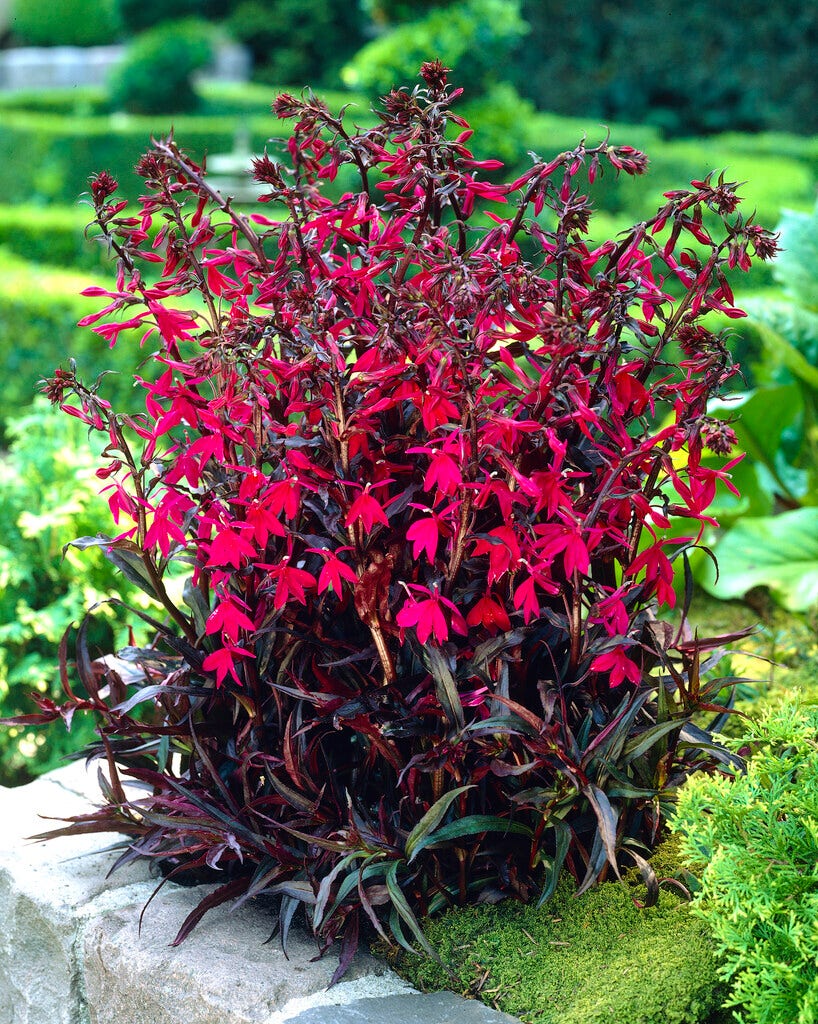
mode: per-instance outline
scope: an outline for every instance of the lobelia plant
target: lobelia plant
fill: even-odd
[[[737,214],[734,186],[708,178],[667,196],[657,215],[615,241],[588,244],[590,206],[579,176],[646,170],[646,156],[628,147],[581,144],[504,185],[485,178],[498,163],[474,160],[441,63],[422,66],[423,86],[386,95],[376,128],[351,131],[313,95],[277,97],[275,114],[295,122],[286,166],[265,154],[253,166],[280,218],[241,213],[209,186],[205,172],[170,139],[156,141],[136,167],[146,184],[137,214],[113,198],[118,184],[104,171],[91,181],[96,223],[119,265],[115,289],[86,291],[107,304],[82,321],[113,345],[122,330],[140,327],[157,342],[142,415],[121,415],[71,370],[59,369],[45,387],[52,400],[107,438],[102,478],[120,534],[77,541],[95,545],[166,609],[164,622],[134,610],[157,631],[154,645],[94,659],[79,629],[74,692],[64,666],[65,703],[37,698],[41,723],[85,711],[97,716],[99,740],[88,751],[107,760],[106,805],[49,834],[96,830],[126,834],[120,864],[144,857],[159,863],[169,877],[224,881],[181,926],[179,942],[211,906],[266,894],[279,897],[283,939],[300,904],[323,947],[342,937],[338,978],[350,963],[363,922],[402,945],[428,948],[417,916],[475,899],[549,898],[565,870],[585,888],[613,872],[625,851],[639,864],[660,835],[665,804],[688,774],[728,758],[700,725],[723,683],[701,675],[719,641],[695,639],[655,619],[655,608],[674,606],[672,559],[689,543],[665,537],[669,514],[689,517],[693,542],[729,469],[702,466],[702,448],[729,453],[732,431],[707,416],[707,403],[733,371],[727,350],[699,321],[712,308],[739,316],[721,269],[775,254],[775,237]],[[167,574],[188,573],[182,604],[168,596]],[[674,340],[685,350],[679,366],[665,357]],[[700,254],[676,249],[690,235]]]

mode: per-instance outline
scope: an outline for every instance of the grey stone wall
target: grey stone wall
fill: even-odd
[[[24,90],[46,88],[68,88],[80,86],[102,86],[111,70],[121,59],[124,52],[124,46],[77,47],[60,46],[56,47],[19,47],[0,52],[0,90]],[[226,42],[217,47],[214,63],[205,73],[205,77],[225,81],[247,81],[250,71],[250,59],[248,51],[240,45]]]
[[[316,943],[305,932],[291,937],[286,958],[277,942],[265,943],[272,929],[269,914],[250,904],[234,914],[224,907],[211,911],[183,944],[175,949],[168,944],[204,891],[167,884],[146,910],[140,931],[139,914],[158,883],[139,863],[105,877],[118,854],[106,849],[111,839],[90,835],[33,843],[24,838],[58,826],[54,820],[86,811],[100,791],[81,763],[61,769],[27,786],[0,791],[0,1024],[318,1024],[520,1024],[515,1019],[449,993],[422,996],[367,953],[360,952],[342,983],[327,989],[338,958],[331,953],[315,961]]]

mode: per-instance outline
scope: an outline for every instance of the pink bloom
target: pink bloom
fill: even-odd
[[[517,610],[522,612],[526,625],[532,620],[538,618],[540,614],[540,602],[536,593],[535,582],[533,578],[529,576],[518,586],[514,592],[514,605]]]
[[[488,554],[489,560],[488,582],[491,584],[507,572],[516,569],[519,564],[521,553],[515,532],[511,526],[501,526],[490,531],[487,535],[476,540],[473,550],[475,556]]]
[[[382,507],[376,499],[369,493],[364,491],[355,499],[350,508],[344,524],[345,528],[361,521],[366,532],[370,534],[376,522],[388,526],[388,520]]]
[[[327,558],[318,578],[317,590],[319,594],[330,588],[340,597],[342,590],[342,579],[354,584],[358,582],[358,577],[353,568],[342,561],[334,555],[330,554]]]
[[[232,565],[236,568],[240,568],[244,557],[253,560],[257,554],[256,548],[237,531],[224,527],[216,536],[210,546],[210,555],[205,565],[210,566]]]
[[[591,671],[609,674],[609,687],[614,688],[627,680],[635,685],[640,682],[642,673],[640,667],[628,658],[623,647],[618,646],[596,657],[590,665]]]
[[[250,652],[236,646],[226,646],[211,653],[203,662],[203,671],[215,673],[217,687],[221,686],[228,673],[238,685],[243,685],[237,674],[237,666],[236,659],[254,657]]]
[[[305,591],[315,586],[316,582],[314,577],[307,571],[286,564],[277,567],[277,582],[273,604],[275,609],[281,609],[292,598],[302,604],[306,604]]]
[[[237,599],[224,597],[209,616],[206,623],[206,634],[213,634],[221,631],[222,635],[235,644],[238,640],[239,631],[243,629],[252,632],[255,627],[253,622],[245,612],[241,610],[240,605],[246,608],[245,604]]]
[[[420,556],[421,552],[425,551],[428,561],[433,564],[439,539],[439,527],[435,517],[427,517],[416,521],[408,528],[406,536],[408,540],[413,542],[413,558],[417,560]]]
[[[435,503],[440,500],[440,496],[453,495],[463,484],[462,472],[453,459],[448,454],[437,452],[430,457],[430,464],[424,479],[423,486],[425,491],[430,492],[436,489],[438,493]]]
[[[438,643],[444,643],[449,637],[449,626],[442,606],[446,607],[450,614],[452,630],[462,635],[467,635],[467,625],[458,608],[449,600],[420,586],[413,585],[412,589],[428,594],[428,599],[419,601],[411,597],[396,615],[397,625],[402,629],[415,626],[419,641],[424,645],[432,634]]]
[[[661,541],[640,553],[630,564],[625,571],[625,576],[634,576],[645,569],[645,582],[651,591],[655,590],[658,601],[670,608],[675,606],[676,596],[673,587],[674,572],[671,562],[664,552]]]

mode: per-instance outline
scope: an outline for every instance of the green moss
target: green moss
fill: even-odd
[[[457,909],[426,923],[426,932],[444,964],[400,954],[395,965],[399,973],[423,990],[450,988],[535,1024],[713,1024],[729,1019],[719,1010],[727,992],[718,977],[712,947],[702,923],[689,914],[686,903],[672,891],[662,890],[657,906],[642,909],[633,902],[640,891],[629,884],[605,883],[577,898],[568,884],[562,884],[552,900],[540,909],[509,900],[498,905]],[[667,849],[661,873],[679,871],[676,850]]]

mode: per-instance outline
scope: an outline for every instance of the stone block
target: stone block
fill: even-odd
[[[521,1024],[516,1018],[498,1012],[477,1001],[464,999],[452,993],[442,992],[424,995],[417,993],[391,995],[378,998],[368,998],[337,1006],[325,1005],[307,1010],[289,1020],[289,1024],[382,1024]]]
[[[274,922],[269,913],[246,903],[235,915],[223,907],[212,909],[179,947],[169,945],[186,916],[204,896],[203,888],[177,889],[171,892],[162,891],[145,911],[140,934],[137,915],[132,908],[115,911],[90,921],[84,939],[85,981],[91,1024],[179,1024],[262,1024],[290,1001],[312,996],[327,989],[338,960],[330,953],[316,961],[317,945],[307,933],[292,929],[286,957],[277,938],[266,944]],[[368,954],[361,951],[345,978],[391,974],[386,967]]]
[[[63,818],[87,811],[99,795],[94,775],[88,776],[82,764],[74,764],[19,789],[0,789],[0,817],[5,825],[0,836],[0,1024],[304,1024],[506,1024],[511,1018],[449,993],[423,997],[367,952],[360,951],[342,983],[327,989],[338,960],[332,951],[319,959],[315,942],[306,931],[292,930],[286,957],[277,940],[267,943],[274,922],[269,910],[250,902],[233,914],[227,906],[211,910],[179,948],[169,945],[183,921],[208,890],[202,887],[186,888],[168,882],[146,909],[139,927],[140,914],[158,884],[143,862],[106,876],[119,852],[104,849],[117,839],[93,834],[32,843],[25,838],[61,825],[46,818]]]

